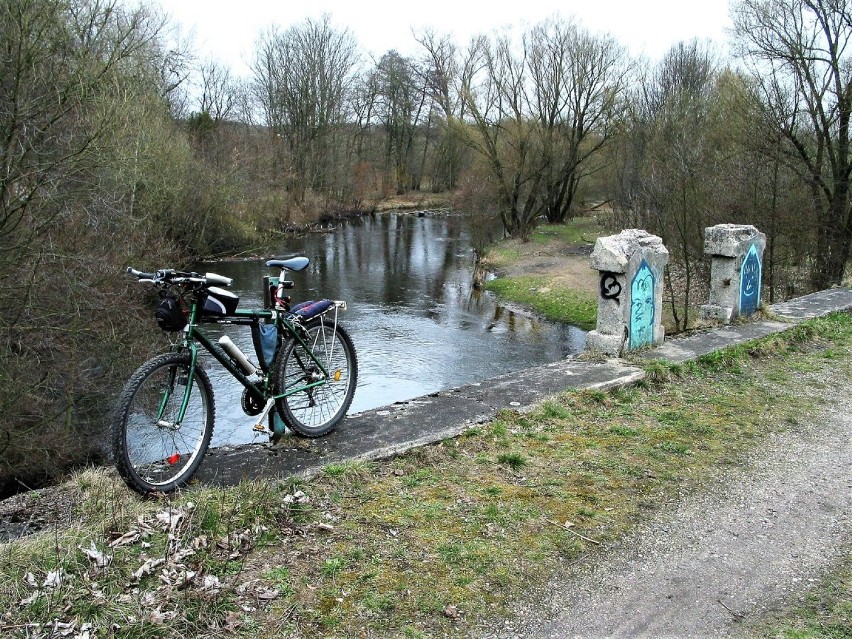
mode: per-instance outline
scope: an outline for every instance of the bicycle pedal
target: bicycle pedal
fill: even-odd
[[[262,424],[261,423],[257,423],[253,425],[253,431],[257,433],[267,433],[269,432],[267,428]]]

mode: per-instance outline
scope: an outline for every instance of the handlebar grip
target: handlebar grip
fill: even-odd
[[[148,279],[152,280],[155,279],[155,274],[147,273],[136,270],[131,267],[127,267],[127,271],[126,272],[140,279]]]
[[[205,280],[208,284],[225,286],[228,287],[233,283],[233,279],[228,277],[209,272],[204,275]]]

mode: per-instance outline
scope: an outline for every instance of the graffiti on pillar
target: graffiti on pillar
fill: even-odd
[[[741,315],[750,315],[757,310],[760,302],[760,295],[762,271],[761,262],[755,245],[752,244],[742,263],[740,274],[740,300],[739,309]]]
[[[643,259],[631,283],[631,307],[629,333],[629,346],[631,350],[653,343],[655,312],[655,302],[654,298],[655,282],[654,274],[646,261]]]
[[[620,304],[620,296],[622,289],[621,284],[617,281],[617,277],[614,273],[604,272],[601,277],[600,286],[601,297],[604,299],[613,300],[618,304]]]

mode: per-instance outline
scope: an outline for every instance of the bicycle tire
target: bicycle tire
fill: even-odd
[[[206,373],[200,366],[196,366],[186,414],[180,426],[176,428],[172,427],[183,398],[191,361],[190,353],[165,353],[146,362],[131,376],[120,395],[112,422],[112,443],[113,461],[121,477],[130,488],[145,496],[153,492],[170,493],[186,485],[195,473],[209,446],[214,426],[215,410],[212,386]]]
[[[357,383],[358,368],[356,351],[350,336],[340,324],[336,325],[326,322],[320,317],[305,323],[303,338],[333,378],[322,385],[284,397],[276,398],[276,407],[286,425],[298,434],[313,438],[322,436],[334,429],[345,415],[352,401]],[[276,364],[274,388],[275,395],[281,395],[294,386],[318,380],[322,374],[302,345],[296,339],[291,339],[284,344],[283,351]]]

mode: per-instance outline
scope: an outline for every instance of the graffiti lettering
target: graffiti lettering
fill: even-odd
[[[600,283],[601,298],[615,300],[617,304],[620,304],[620,295],[622,290],[622,286],[617,280],[616,274],[611,273],[603,273]]]

